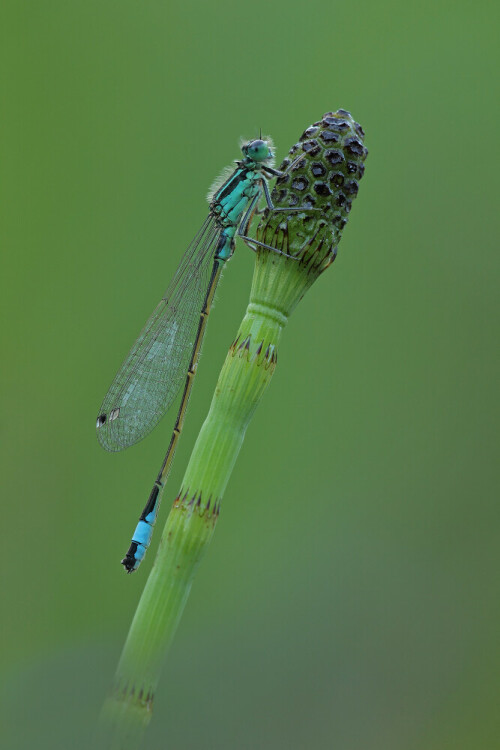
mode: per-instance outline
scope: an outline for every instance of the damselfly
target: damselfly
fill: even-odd
[[[166,482],[182,427],[199,357],[207,319],[222,269],[233,253],[236,235],[243,237],[252,248],[263,244],[245,236],[262,193],[270,209],[274,210],[266,179],[282,174],[273,168],[272,140],[259,138],[242,145],[243,157],[229,176],[215,184],[209,196],[210,210],[206,220],[185,253],[166,293],[150,317],[115,377],[101,407],[97,421],[97,433],[100,444],[108,451],[119,451],[139,441],[153,429],[171,405],[184,382],[184,389],[174,429],[167,452],[147,503],[141,515],[128,551],[122,562],[128,573],[136,570],[143,558],[150,543],[154,525],[158,514],[161,492]],[[310,210],[308,206],[286,210]]]

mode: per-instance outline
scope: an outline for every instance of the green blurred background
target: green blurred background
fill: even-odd
[[[118,564],[167,445],[173,418],[167,418],[146,441],[120,455],[105,454],[95,440],[94,423],[102,397],[135,336],[165,288],[187,244],[206,215],[205,192],[222,167],[238,157],[238,137],[272,133],[280,160],[305,127],[328,110],[344,107],[364,126],[369,153],[365,174],[334,266],[318,281],[295,312],[283,337],[276,374],[250,429],[223,503],[216,536],[198,575],[159,688],[147,748],[197,748],[383,750],[480,750],[499,747],[498,505],[495,494],[496,371],[494,302],[498,286],[498,101],[497,8],[487,2],[339,3],[326,0],[264,2],[124,0],[19,1],[2,3],[0,53],[3,71],[1,117],[2,377],[2,748],[89,748],[87,736],[111,677],[160,535],[139,574],[126,576]],[[254,256],[240,245],[220,287],[168,493],[174,498],[223,361],[247,302]]]

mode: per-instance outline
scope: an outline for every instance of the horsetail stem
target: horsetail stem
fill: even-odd
[[[151,719],[154,694],[164,659],[186,602],[196,569],[211,539],[220,510],[221,501],[252,415],[270,381],[276,366],[278,343],[289,316],[307,290],[336,257],[337,247],[362,175],[367,152],[363,144],[363,130],[344,109],[328,114],[305,130],[279,168],[285,173],[277,179],[271,198],[277,211],[266,208],[255,233],[259,242],[249,304],[234,341],[230,347],[217,384],[208,415],[197,438],[179,493],[173,504],[164,529],[156,558],[134,617],[118,667],[113,689],[104,706],[102,717],[113,737],[110,748],[138,748],[142,732]]]

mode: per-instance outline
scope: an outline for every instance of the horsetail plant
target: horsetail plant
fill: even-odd
[[[272,204],[263,211],[254,238],[244,237],[246,243],[256,251],[256,262],[248,307],[221,371],[208,415],[197,438],[179,493],[172,505],[161,539],[156,559],[138,606],[120,659],[112,689],[103,707],[102,726],[108,734],[107,748],[139,748],[143,733],[152,716],[153,700],[163,663],[188,597],[196,569],[212,537],[221,507],[221,501],[252,416],[276,369],[278,344],[289,316],[309,288],[335,259],[338,245],[362,176],[367,151],[363,143],[364,131],[346,110],[329,113],[306,129],[280,166],[281,173],[271,194]]]

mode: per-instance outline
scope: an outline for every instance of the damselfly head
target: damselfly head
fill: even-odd
[[[245,156],[250,158],[256,162],[262,162],[273,158],[274,156],[270,146],[271,146],[270,142],[262,139],[257,139],[252,141],[242,144],[242,151]]]

